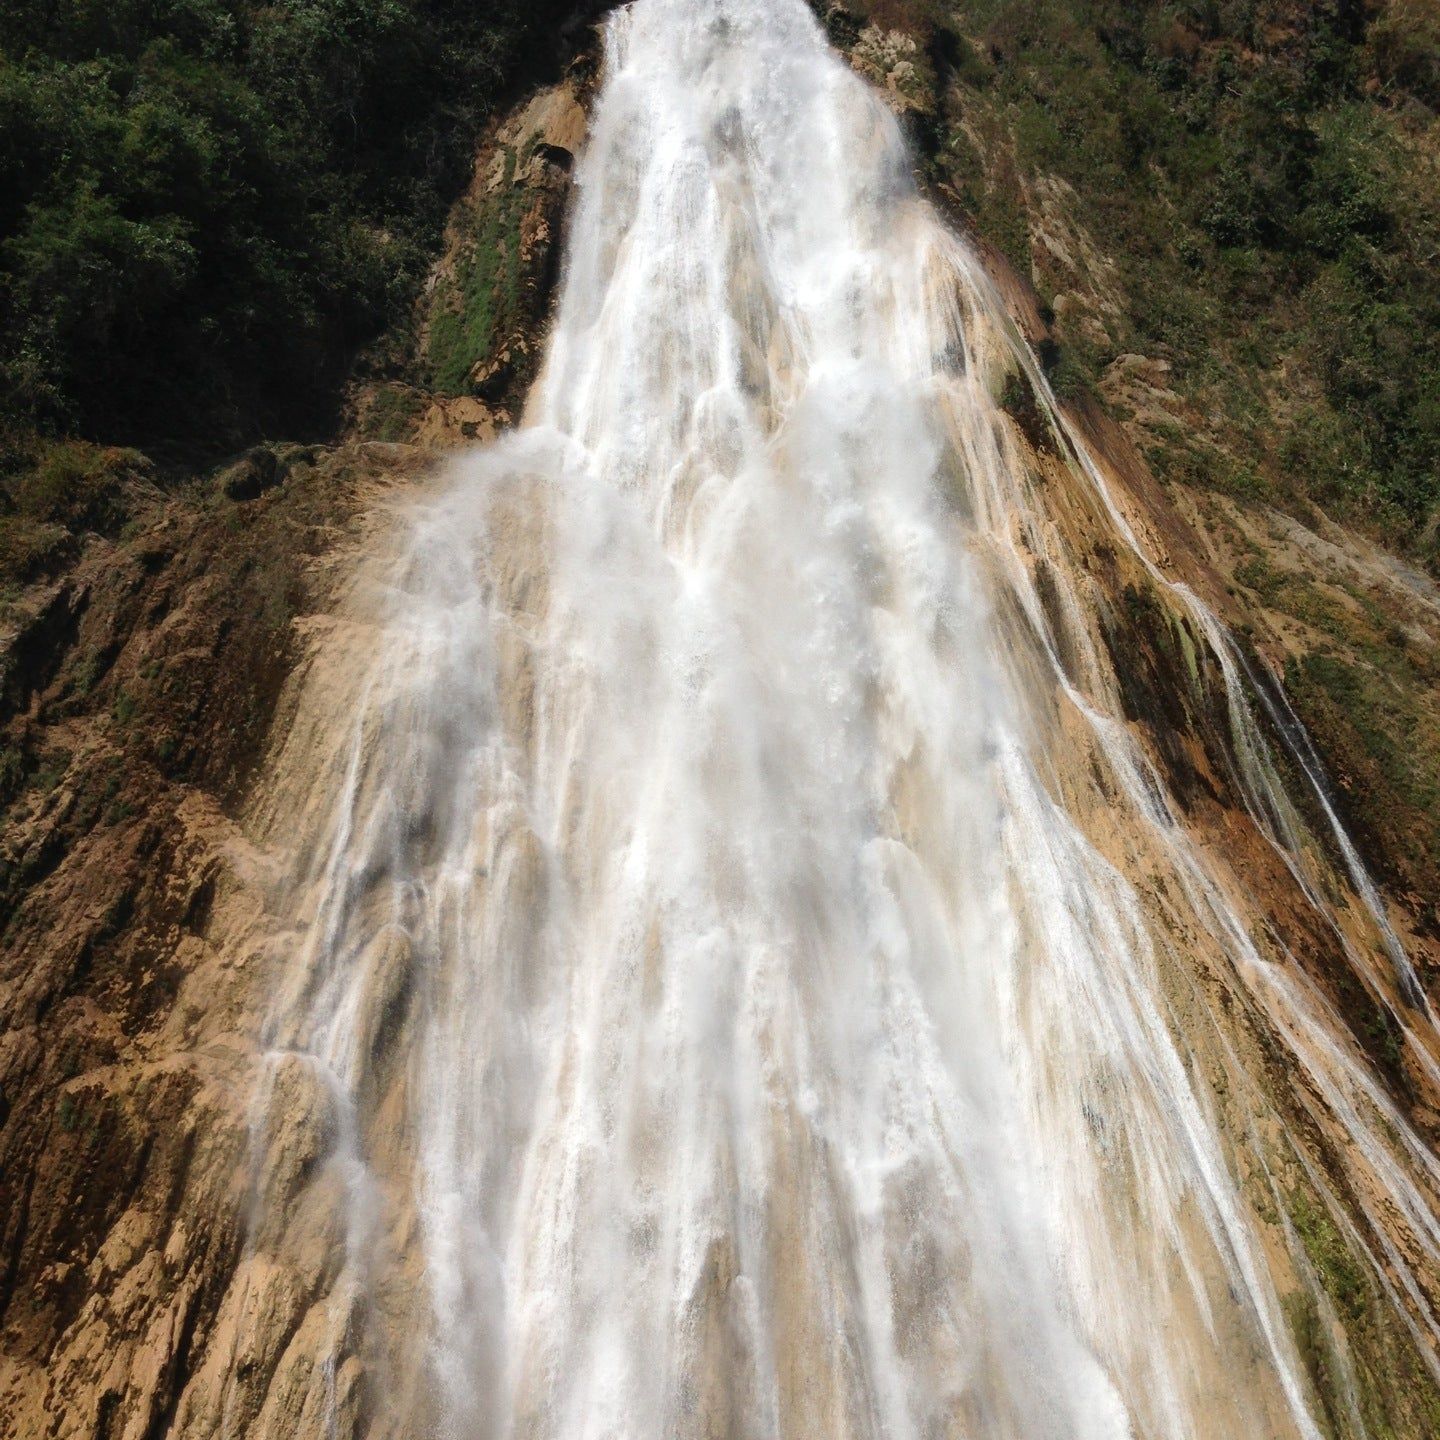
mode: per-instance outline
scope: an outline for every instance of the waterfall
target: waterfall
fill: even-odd
[[[1198,597],[1162,575],[1047,390],[976,260],[918,193],[895,118],[835,55],[803,0],[637,0],[608,20],[604,79],[582,156],[554,333],[522,427],[397,509],[394,544],[359,577],[347,623],[323,644],[275,768],[267,825],[294,867],[279,906],[290,936],[267,1028],[244,1310],[288,1263],[320,1298],[299,1336],[315,1428],[440,1437],[964,1437],[975,1440],[1321,1436],[1316,1378],[1294,1337],[1293,1296],[1336,1318],[1288,1204],[1296,1193],[1360,1257],[1425,1365],[1436,1371],[1440,1170],[1295,957],[1306,941],[1269,922],[1239,863],[1195,829],[1124,715],[1098,588],[1075,549],[1087,526],[1190,627],[1223,685],[1249,833],[1383,999],[1416,982],[1362,867],[1335,879],[1284,794],[1229,637]],[[1008,374],[1028,377],[1046,434],[1027,448],[999,400]],[[1356,1378],[1337,1338],[1329,1406],[1364,1433]],[[1429,1016],[1406,1015],[1406,1063],[1436,1069]]]

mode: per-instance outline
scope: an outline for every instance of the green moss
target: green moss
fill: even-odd
[[[1178,616],[1172,620],[1172,626],[1186,673],[1192,687],[1198,691],[1201,684],[1200,658],[1188,624]]]
[[[1343,1342],[1329,1330],[1314,1296],[1302,1290],[1286,1298],[1286,1313],[1296,1345],[1321,1405],[1327,1434],[1337,1437],[1405,1437],[1409,1440],[1424,1440],[1440,1431],[1440,1393],[1415,1347],[1413,1338],[1382,1296],[1368,1271],[1339,1230],[1323,1204],[1308,1188],[1293,1194],[1289,1206],[1292,1223],[1321,1288],[1330,1301],[1343,1334]],[[1341,1342],[1349,1354],[1349,1366],[1356,1383],[1361,1430],[1354,1423],[1350,1407],[1342,1402],[1342,1363],[1337,1352]]]
[[[1316,1273],[1342,1319],[1356,1320],[1365,1312],[1369,1288],[1365,1274],[1351,1254],[1349,1246],[1324,1208],[1303,1189],[1294,1196],[1291,1208],[1292,1221]]]
[[[57,1106],[57,1119],[62,1129],[67,1132],[73,1132],[78,1126],[80,1118],[80,1110],[69,1092],[63,1092],[60,1097]]]
[[[1006,374],[999,398],[1000,405],[1015,421],[1032,446],[1039,452],[1056,452],[1056,442],[1049,420],[1042,410],[1028,376],[1021,370],[1013,370]]]
[[[1327,1333],[1317,1302],[1311,1294],[1301,1291],[1286,1297],[1284,1304],[1287,1321],[1300,1358],[1322,1408],[1321,1420],[1325,1436],[1335,1440],[1350,1433],[1336,1404],[1339,1388],[1334,1372],[1336,1364],[1331,1337]]]
[[[487,196],[471,219],[472,228],[459,253],[452,275],[439,284],[431,309],[428,356],[432,385],[442,394],[455,395],[469,392],[469,377],[477,364],[491,357],[521,314],[521,224],[528,196],[515,182],[518,159],[513,149],[504,150],[501,182],[494,194]]]

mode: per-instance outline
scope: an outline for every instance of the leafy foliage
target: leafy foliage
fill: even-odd
[[[960,195],[981,231],[1028,269],[1026,223],[1006,174],[1061,176],[1078,198],[1076,213],[1113,261],[1127,301],[1107,353],[1062,320],[1057,329],[1072,391],[1127,349],[1170,361],[1172,381],[1200,413],[1217,417],[1215,437],[1225,449],[1254,461],[1294,497],[1310,497],[1375,523],[1389,538],[1436,556],[1436,518],[1440,511],[1440,122],[1440,22],[1427,0],[1317,0],[974,0],[919,4],[905,7],[930,30],[929,54],[946,64],[945,122],[934,162]],[[885,24],[887,2],[868,0],[860,7]]]
[[[237,0],[15,0],[0,13],[0,420],[11,433],[34,425],[142,445],[200,437],[234,442],[265,429],[314,424],[354,348],[396,316],[407,303],[470,157],[477,128],[502,91],[551,49],[563,0],[283,0],[266,6]]]

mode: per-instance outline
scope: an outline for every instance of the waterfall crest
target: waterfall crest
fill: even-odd
[[[605,79],[579,169],[563,287],[544,369],[519,432],[474,455],[403,514],[393,550],[357,581],[349,623],[315,662],[275,772],[262,820],[294,868],[277,908],[293,939],[266,1032],[267,1082],[255,1105],[253,1229],[233,1309],[257,1305],[285,1267],[310,1274],[313,1418],[384,1435],[962,1437],[975,1440],[1320,1436],[1327,1406],[1365,1434],[1362,1397],[1296,1204],[1364,1257],[1421,1363],[1437,1376],[1440,1166],[1360,1057],[1302,963],[1305,947],[1333,943],[1403,1016],[1407,1065],[1440,1076],[1415,977],[1352,848],[1335,868],[1286,794],[1238,652],[1203,601],[1157,568],[1082,437],[1066,424],[977,261],[918,194],[894,117],[835,56],[802,0],[638,0],[607,22]],[[1229,785],[1243,805],[1230,855],[1125,721],[1125,678],[1100,620],[1115,608],[1076,538],[1156,596],[1231,731]],[[1335,1395],[1323,1406],[1294,1330],[1299,1295],[1332,1333]],[[1264,853],[1294,898],[1292,931],[1252,894],[1243,856]],[[1030,389],[1039,423],[1028,441],[1003,404],[1007,376]],[[302,1165],[278,1120],[309,1115],[317,1162]]]

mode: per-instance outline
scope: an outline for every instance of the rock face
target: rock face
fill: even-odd
[[[420,426],[428,434],[454,434],[453,418],[478,402],[502,424],[517,420],[543,348],[533,322],[555,282],[571,171],[585,131],[585,100],[593,79],[590,67],[581,61],[566,84],[542,90],[494,131],[478,154],[470,185],[456,206],[446,231],[444,251],[430,278],[419,346],[436,399]]]
[[[203,503],[159,502],[135,539],[94,544],[32,624],[64,623],[48,672],[36,670],[5,730],[25,769],[4,816],[3,847],[7,922],[4,935],[0,1197],[4,1251],[0,1430],[7,1434],[162,1435],[208,1339],[215,1306],[241,1246],[256,1040],[246,937],[260,911],[257,864],[237,819],[287,676],[305,652],[305,612],[324,602],[326,564],[372,497],[407,468],[346,446],[290,466],[284,482],[240,503],[221,493]]]

